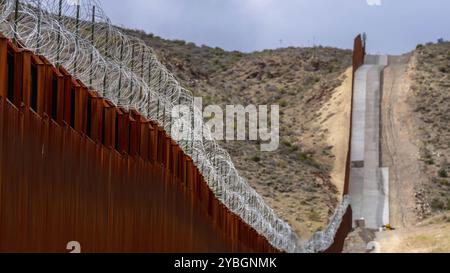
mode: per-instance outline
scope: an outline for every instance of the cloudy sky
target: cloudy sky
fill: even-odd
[[[358,33],[366,32],[368,36],[368,47],[370,52],[397,54],[409,51],[419,43],[435,41],[439,38],[450,39],[450,0],[444,0],[125,0],[100,0],[106,13],[115,24],[138,29],[169,39],[181,39],[201,45],[217,46],[229,50],[250,51],[289,46],[310,46],[316,44],[334,46],[342,48],[352,48],[352,38]]]

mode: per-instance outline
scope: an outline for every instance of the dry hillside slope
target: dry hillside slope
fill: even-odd
[[[348,139],[348,128],[351,82],[351,70],[346,69],[351,65],[351,51],[332,48],[287,48],[250,53],[228,52],[221,49],[204,46],[199,47],[193,44],[182,41],[169,41],[137,31],[128,31],[132,34],[140,37],[155,49],[161,60],[186,88],[190,89],[196,96],[202,96],[204,105],[215,104],[223,106],[227,104],[242,105],[280,105],[280,147],[274,152],[260,152],[259,142],[253,141],[236,141],[220,143],[229,151],[238,170],[278,213],[283,218],[288,221],[300,235],[307,236],[326,225],[330,216],[336,207],[342,191],[344,168],[341,160],[345,158]]]
[[[450,88],[450,42],[444,42],[435,44],[419,45],[414,53],[408,72],[411,78],[411,95],[408,101],[413,109],[413,116],[416,121],[417,133],[420,145],[420,152],[419,156],[421,164],[421,168],[427,179],[416,193],[417,198],[419,203],[425,203],[429,209],[421,211],[420,219],[434,213],[439,213],[450,209]]]
[[[378,233],[376,239],[376,240],[380,242],[380,252],[385,253],[450,253],[450,215],[442,213],[420,222],[416,225],[407,229],[397,230],[384,233]]]

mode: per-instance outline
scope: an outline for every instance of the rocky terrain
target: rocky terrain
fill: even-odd
[[[238,170],[278,213],[283,218],[302,236],[307,236],[324,227],[338,203],[343,177],[343,164],[338,165],[346,153],[348,110],[351,81],[351,71],[346,69],[351,65],[351,51],[325,47],[305,48],[287,48],[250,53],[230,52],[217,48],[196,45],[182,41],[170,41],[139,31],[127,31],[131,34],[139,37],[154,48],[160,59],[182,84],[197,96],[202,96],[204,105],[217,104],[222,106],[227,104],[242,105],[269,105],[276,104],[280,106],[280,146],[275,152],[261,152],[258,141],[233,141],[220,143],[229,151]],[[329,135],[333,129],[338,130],[338,135]]]
[[[413,114],[416,121],[418,137],[420,141],[420,159],[422,167],[422,172],[426,175],[427,179],[421,186],[416,193],[416,198],[419,203],[424,203],[427,208],[420,211],[420,218],[426,217],[433,213],[438,213],[443,211],[450,210],[450,96],[450,42],[440,42],[435,44],[419,45],[414,53],[409,69],[411,81],[411,96],[408,101],[414,110]]]

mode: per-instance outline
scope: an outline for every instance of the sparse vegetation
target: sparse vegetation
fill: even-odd
[[[288,140],[284,140],[283,139],[282,144],[287,147],[292,147],[292,145],[290,141]]]
[[[280,105],[280,145],[277,151],[269,153],[259,153],[260,141],[233,141],[220,143],[230,154],[239,172],[265,199],[271,207],[276,208],[277,213],[291,224],[300,235],[307,236],[326,224],[330,215],[326,213],[318,214],[313,217],[317,222],[310,225],[310,210],[313,206],[318,211],[331,213],[337,204],[336,189],[329,177],[329,171],[333,162],[333,155],[321,153],[302,155],[306,151],[314,150],[321,151],[327,147],[322,134],[317,134],[313,125],[322,107],[328,103],[335,88],[341,84],[344,79],[340,77],[351,64],[351,51],[327,47],[307,48],[286,48],[249,53],[235,51],[231,52],[216,48],[166,40],[156,36],[140,33],[140,37],[153,48],[163,63],[180,81],[182,85],[193,92],[195,96],[202,96],[204,105],[216,104],[222,106],[230,104]],[[313,191],[315,196],[315,201],[306,205],[301,203],[305,196],[309,196]],[[326,178],[320,185],[315,184],[317,173]],[[279,197],[288,192],[289,196]]]
[[[446,66],[440,66],[439,69],[440,72],[443,73],[448,73],[449,71],[448,67]]]
[[[317,211],[313,209],[314,210],[311,210],[309,217],[310,220],[316,222],[320,221],[321,219],[320,215]]]
[[[434,160],[432,159],[426,159],[425,162],[427,165],[433,165],[434,164]]]
[[[310,156],[304,153],[300,153],[299,156],[299,160],[312,167],[319,169],[321,168],[321,164],[320,164],[317,162]]]
[[[411,72],[412,83],[410,104],[415,109],[414,116],[417,119],[418,125],[419,138],[421,142],[421,157],[424,164],[423,171],[428,178],[430,182],[422,186],[425,197],[431,208],[434,212],[445,210],[450,210],[450,183],[448,179],[448,162],[450,154],[450,120],[449,116],[450,110],[450,104],[448,103],[450,96],[450,42],[447,42],[442,39],[436,44],[430,43],[424,46],[418,46],[414,55],[414,68]]]
[[[446,207],[445,203],[440,199],[436,198],[432,200],[431,205],[432,209],[435,210],[442,210],[446,208]]]
[[[258,156],[256,155],[252,157],[251,160],[255,162],[260,162],[261,160],[262,159]]]
[[[288,106],[288,102],[285,100],[281,100],[280,102],[280,106],[283,107],[284,107]]]
[[[445,168],[441,168],[438,173],[439,177],[443,178],[447,178],[448,176],[448,174]]]

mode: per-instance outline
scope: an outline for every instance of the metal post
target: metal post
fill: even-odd
[[[141,49],[141,73],[140,78],[141,76],[142,81],[144,81],[144,54],[145,50],[142,46]],[[140,99],[142,99],[143,88],[141,84],[140,88],[140,92],[139,93]]]
[[[134,69],[134,60],[135,50],[135,46],[133,43],[132,47],[131,66],[131,71],[135,70]],[[132,100],[132,93],[134,85],[133,86],[133,81],[131,81],[130,86],[130,100],[129,102],[131,106]]]
[[[41,53],[40,52],[40,41],[41,23],[41,0],[38,0],[38,13],[37,34],[37,47],[36,45],[37,50],[37,54]]]
[[[106,32],[105,45],[105,49],[104,47],[105,53],[105,55],[108,59],[109,55],[108,53],[109,33],[110,29],[108,27],[108,31]],[[103,92],[102,96],[105,96],[107,87],[107,66],[105,66],[105,72],[103,82]]]
[[[162,126],[165,131],[165,125],[166,117],[165,113],[166,115],[166,106],[165,102],[163,106],[162,104],[163,109],[162,110],[162,116],[163,114],[162,119]]]
[[[19,0],[15,0],[15,8],[14,25],[14,36],[13,41],[16,45],[17,43],[18,38],[17,35],[17,30],[18,20],[19,4]]]
[[[94,44],[95,26],[95,19],[96,7],[94,4],[92,11],[92,17],[91,34],[91,43],[93,48],[94,48]],[[90,56],[90,78],[89,82],[91,87],[92,87],[93,77],[93,66],[92,68],[93,60],[93,50],[95,49],[92,49]]]
[[[166,118],[166,109],[167,105],[165,103],[163,107],[163,113],[162,111],[163,117],[163,128],[165,128]],[[162,92],[163,92],[164,98],[167,98],[165,97],[166,93],[166,88],[164,88]],[[162,70],[160,70],[161,75],[162,74]]]
[[[196,162],[199,162],[199,155],[200,154],[196,153]]]
[[[124,47],[123,43],[123,39],[121,39],[120,57],[120,65],[119,78],[118,95],[117,99],[119,104],[119,102],[121,93],[122,77],[122,70],[123,54],[123,47]]]
[[[75,43],[78,48],[78,42],[79,30],[79,26],[80,8],[80,4],[77,3],[76,20],[76,32],[75,39],[76,39]],[[77,76],[77,54],[75,57],[74,69],[74,73],[75,79]]]
[[[61,44],[61,35],[59,31],[58,30],[57,41],[57,61],[56,59],[57,66],[59,66],[60,56]],[[59,25],[61,20],[62,14],[62,1],[64,0],[59,0],[59,5],[58,20]]]
[[[194,137],[195,120],[195,112],[194,103],[192,103],[192,107],[191,124],[192,137],[191,142],[191,153],[193,154]]]
[[[160,88],[161,84],[162,78],[161,80],[162,75],[162,71],[160,68],[159,73],[158,85]],[[157,113],[157,119],[159,119],[159,113],[160,103],[160,99],[158,95]],[[163,128],[164,126],[164,121],[163,123]]]
[[[148,71],[148,85],[151,86],[151,81],[152,65],[151,60],[149,60]]]
[[[160,119],[159,118],[159,111],[160,99],[158,95],[157,100],[157,109],[156,120]]]
[[[152,69],[151,62],[149,59],[148,72],[148,85],[150,88],[151,84],[151,75]],[[148,100],[148,104],[147,106],[148,108],[148,112],[150,112],[151,103],[151,99],[149,96]],[[150,95],[150,92],[149,93]]]
[[[169,114],[169,126],[172,126],[173,121],[172,118],[172,113],[173,109],[174,108],[170,109]],[[173,128],[168,129],[170,130],[169,133],[171,133],[171,129]],[[172,93],[173,91],[173,86],[172,88]]]
[[[141,47],[142,50],[141,55],[141,77],[144,81],[144,56],[145,48],[143,47]]]

